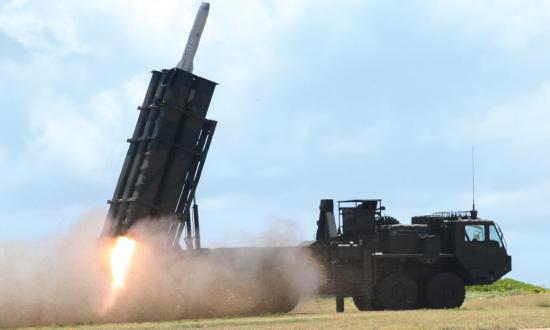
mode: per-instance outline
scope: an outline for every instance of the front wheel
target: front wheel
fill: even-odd
[[[446,272],[434,275],[426,287],[426,298],[429,307],[437,309],[450,308],[455,308],[459,307],[463,304],[465,297],[465,287],[463,281],[456,274]]]

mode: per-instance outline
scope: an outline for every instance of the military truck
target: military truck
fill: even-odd
[[[478,219],[477,211],[444,212],[412,217],[411,225],[400,224],[395,218],[382,214],[385,209],[380,199],[354,200],[339,201],[337,205],[338,224],[336,224],[333,200],[321,200],[316,241],[310,244],[313,253],[325,268],[326,280],[321,289],[322,293],[335,295],[337,299],[337,311],[343,311],[343,297],[351,297],[359,310],[434,308],[452,308],[461,306],[465,296],[465,285],[490,284],[511,270],[511,258],[507,253],[504,237],[498,225],[494,221]]]
[[[267,275],[265,287],[277,288],[272,284],[291,283],[292,279],[281,280],[281,261],[288,255],[305,252],[311,255],[324,276],[318,293],[336,296],[337,311],[344,311],[344,297],[351,297],[359,310],[431,308],[458,308],[464,300],[465,285],[492,283],[511,270],[511,258],[507,253],[505,240],[498,225],[494,221],[478,219],[477,211],[437,213],[430,215],[413,217],[410,225],[401,224],[393,217],[386,215],[380,199],[347,200],[338,202],[336,211],[332,200],[321,200],[316,240],[297,247],[221,249],[205,249],[201,247],[198,206],[195,201],[195,194],[217,122],[206,118],[211,99],[217,84],[192,73],[193,60],[210,5],[202,3],[182,59],[175,68],[154,71],[142,105],[138,107],[139,113],[133,136],[128,141],[130,145],[110,205],[102,236],[112,237],[126,234],[136,222],[146,220],[158,222],[160,230],[165,231],[166,247],[179,250],[182,236],[185,250],[216,255],[232,264],[239,264],[239,256],[246,255],[269,256],[264,268]],[[266,290],[268,297],[256,311],[261,312],[289,312],[298,302],[300,294],[290,284],[286,289]],[[300,273],[291,273],[292,277],[301,277]]]

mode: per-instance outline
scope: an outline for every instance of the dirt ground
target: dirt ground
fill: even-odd
[[[546,293],[503,296],[469,296],[461,309],[440,310],[360,312],[356,309],[351,300],[346,300],[346,312],[342,314],[335,313],[335,305],[333,299],[308,299],[302,302],[293,312],[283,315],[270,315],[262,316],[172,321],[149,323],[129,323],[119,324],[54,326],[34,329],[75,329],[207,329],[364,329],[368,328],[377,329],[513,329],[536,328],[550,328],[550,294]]]

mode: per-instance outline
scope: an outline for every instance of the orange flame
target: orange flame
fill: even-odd
[[[112,289],[113,291],[118,290],[124,287],[126,279],[130,266],[130,262],[135,248],[136,242],[126,237],[119,237],[116,242],[111,252],[111,257],[110,261],[111,267]]]
[[[121,236],[116,241],[110,252],[111,289],[110,295],[106,301],[103,310],[105,312],[113,307],[118,293],[125,285],[130,268],[132,256],[133,256],[136,244],[134,240]]]

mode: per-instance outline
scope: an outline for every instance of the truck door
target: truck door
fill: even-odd
[[[463,266],[466,273],[469,274],[469,284],[481,284],[492,283],[510,270],[507,262],[508,258],[504,244],[500,238],[494,224],[489,222],[480,223],[474,222],[465,222],[456,232],[456,256]]]

